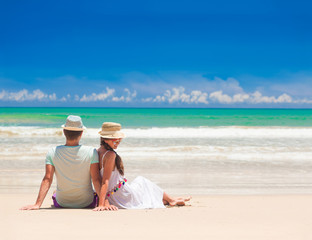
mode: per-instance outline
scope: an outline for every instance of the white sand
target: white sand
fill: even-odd
[[[1,239],[9,240],[46,239],[74,239],[78,240],[95,239],[175,239],[210,239],[265,240],[269,239],[276,240],[312,240],[312,195],[273,196],[193,196],[190,206],[148,210],[120,210],[116,212],[96,212],[86,209],[52,209],[50,196],[46,199],[40,211],[20,211],[20,207],[34,202],[37,194],[1,194],[0,199],[0,213]]]

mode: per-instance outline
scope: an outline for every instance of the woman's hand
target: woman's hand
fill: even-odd
[[[115,211],[119,209],[115,206],[113,205],[106,205],[104,206],[99,206],[93,209],[93,211]]]

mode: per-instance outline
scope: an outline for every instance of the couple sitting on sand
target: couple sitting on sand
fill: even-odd
[[[137,177],[130,185],[124,175],[124,168],[122,159],[115,151],[122,140],[125,136],[121,131],[121,125],[117,123],[104,122],[100,133],[100,146],[97,151],[95,148],[78,145],[85,128],[80,117],[70,115],[62,127],[66,140],[66,144],[52,148],[48,153],[46,157],[46,172],[41,184],[38,196],[35,204],[26,206],[21,208],[23,210],[35,210],[40,209],[53,180],[54,172],[57,180],[57,188],[52,197],[55,208],[92,208],[96,211],[124,209],[149,208],[163,208],[167,205],[173,206],[177,205],[182,206],[191,198],[172,198],[156,185],[147,179],[142,177]],[[95,193],[92,187],[91,179],[94,187]]]

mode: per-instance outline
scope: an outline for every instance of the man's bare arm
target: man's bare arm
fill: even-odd
[[[38,195],[36,202],[34,205],[30,205],[22,207],[21,210],[39,210],[45,198],[47,193],[49,190],[53,180],[53,177],[55,169],[53,165],[47,164],[46,166],[46,170],[45,175],[41,183],[40,189]]]

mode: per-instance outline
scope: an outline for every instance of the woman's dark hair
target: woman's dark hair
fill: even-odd
[[[123,162],[120,156],[104,141],[106,140],[110,140],[112,139],[101,138],[101,142],[100,145],[104,147],[107,150],[112,151],[116,154],[115,163],[116,166],[119,173],[123,176],[124,174],[124,167]]]

